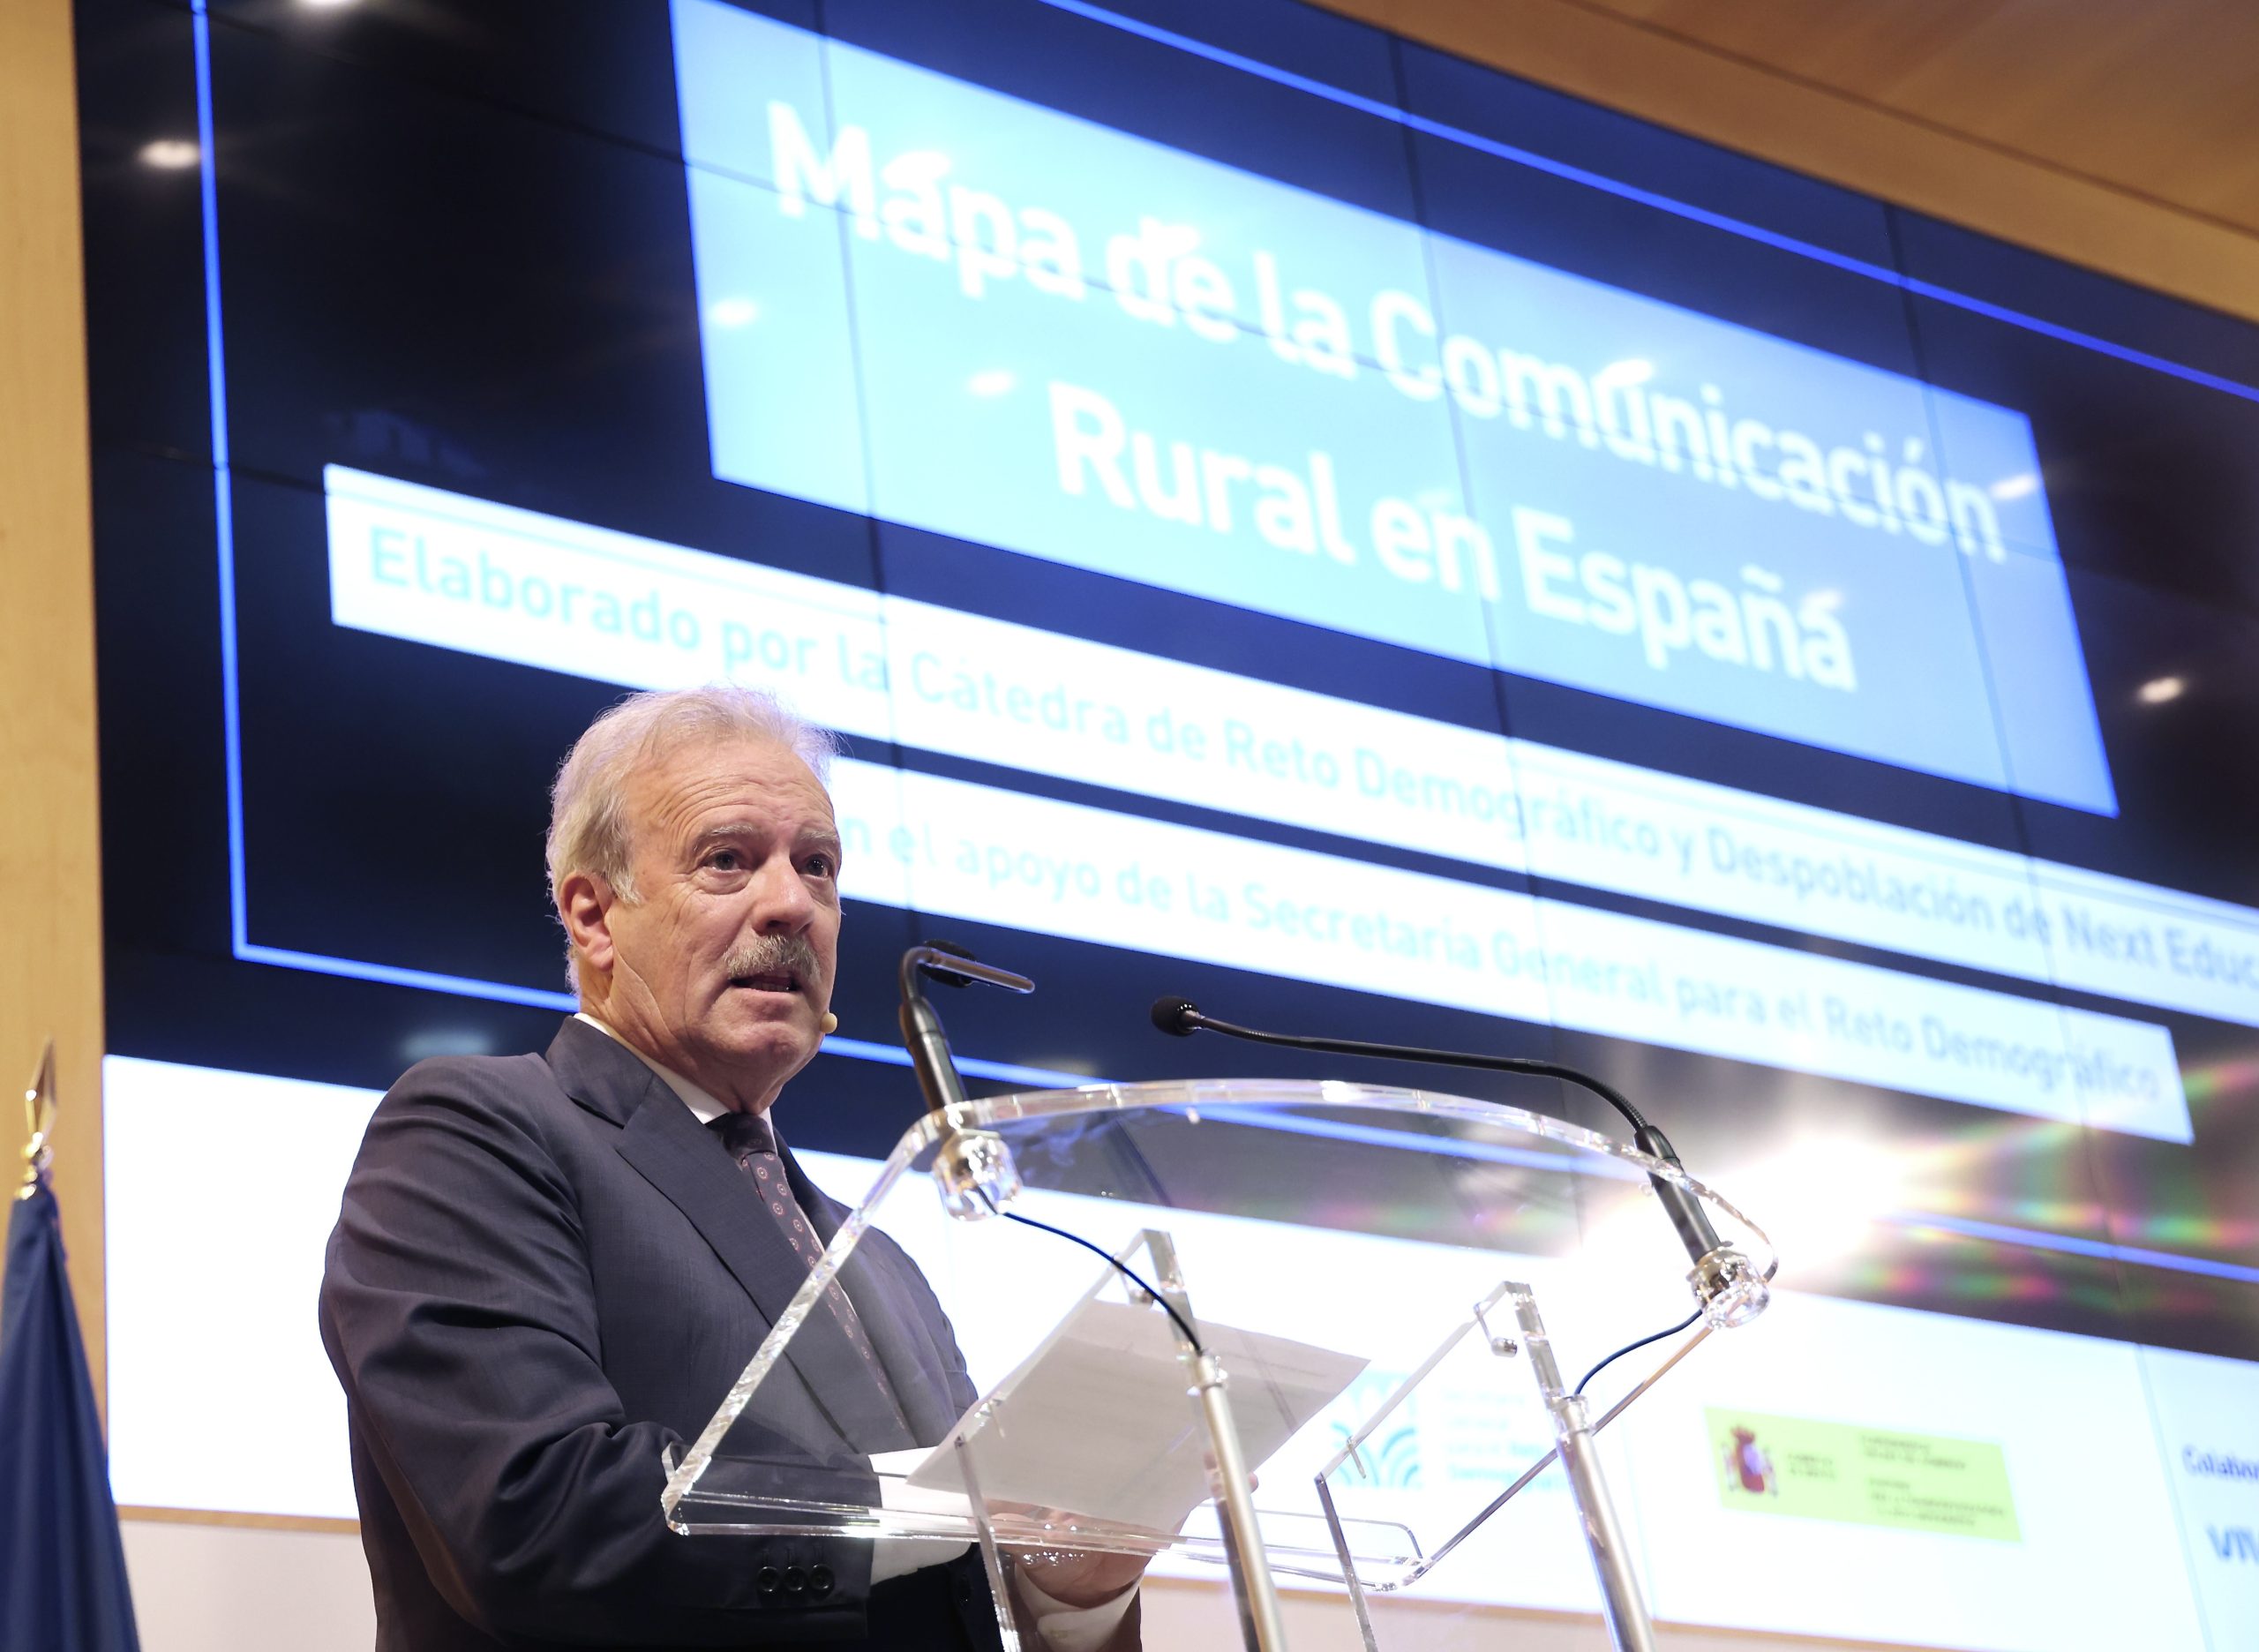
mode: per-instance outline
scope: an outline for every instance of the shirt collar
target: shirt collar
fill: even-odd
[[[702,1124],[709,1123],[732,1111],[707,1091],[638,1050],[605,1023],[583,1010],[575,1012],[574,1018],[594,1027],[632,1053],[666,1084]]]

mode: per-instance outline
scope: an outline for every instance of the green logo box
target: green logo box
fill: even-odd
[[[1730,1510],[2013,1543],[2021,1542],[2004,1451],[1995,1443],[1879,1429],[1842,1423],[1705,1408],[1721,1502]]]

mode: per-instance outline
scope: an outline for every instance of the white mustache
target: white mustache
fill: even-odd
[[[821,978],[821,964],[814,946],[805,936],[797,935],[762,935],[753,937],[732,950],[723,961],[723,972],[727,979],[789,973],[803,988],[815,985]]]

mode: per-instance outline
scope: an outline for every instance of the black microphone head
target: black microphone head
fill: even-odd
[[[969,987],[975,978],[949,970],[945,965],[928,959],[919,966],[926,975],[938,983],[959,989]],[[928,938],[920,944],[932,950],[978,962],[969,948],[949,941]]]
[[[1169,995],[1158,998],[1151,1007],[1151,1017],[1157,1029],[1172,1036],[1189,1037],[1199,1030],[1198,1010],[1190,1001],[1181,996]]]

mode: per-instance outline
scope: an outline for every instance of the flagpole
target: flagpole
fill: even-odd
[[[54,1070],[55,1046],[52,1035],[46,1040],[40,1063],[25,1094],[27,1139],[23,1152],[24,1169],[15,1197],[18,1201],[31,1199],[41,1186],[52,1162],[51,1138],[56,1111]]]

